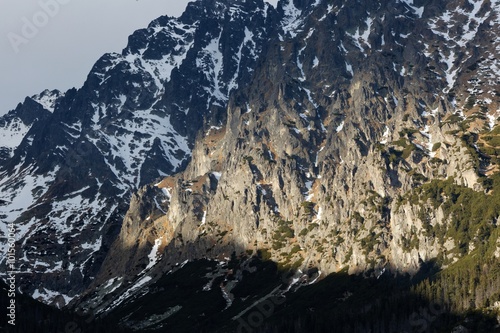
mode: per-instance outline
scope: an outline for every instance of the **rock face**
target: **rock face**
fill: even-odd
[[[432,180],[453,179],[453,183],[479,191],[488,191],[486,179],[498,170],[499,65],[500,4],[496,1],[303,1],[281,0],[275,10],[261,1],[193,1],[179,19],[162,17],[145,29],[134,33],[122,54],[105,55],[96,64],[83,88],[56,98],[53,114],[33,97],[1,120],[9,134],[17,122],[24,124],[19,131],[22,142],[2,148],[2,212],[22,228],[23,270],[29,272],[21,287],[37,296],[53,289],[68,296],[66,301],[83,292],[74,304],[84,309],[97,308],[100,314],[110,310],[186,260],[227,258],[236,253],[264,251],[283,268],[317,268],[323,275],[347,268],[350,273],[417,272],[421,264],[443,256],[443,265],[453,262],[457,257],[455,239],[439,238],[428,231],[431,226],[449,226],[449,216],[429,202],[408,199],[413,190]],[[33,195],[26,211],[13,199],[30,190]],[[22,118],[24,111],[39,108],[39,116]],[[476,238],[465,244],[472,249]],[[62,280],[48,281],[52,274]]]
[[[455,177],[457,183],[479,189],[477,169],[458,135],[450,133],[459,127],[450,120],[468,108],[456,97],[463,94],[466,84],[454,85],[472,73],[459,70],[478,60],[468,48],[495,50],[490,44],[494,29],[485,29],[486,25],[497,28],[495,7],[487,3],[478,3],[471,7],[465,6],[460,13],[471,19],[466,36],[446,37],[439,24],[443,14],[437,2],[417,6],[406,2],[374,4],[320,3],[289,3],[284,1],[277,8],[281,21],[270,39],[269,46],[251,84],[231,95],[225,127],[208,130],[196,143],[192,160],[185,171],[159,184],[168,194],[168,201],[144,252],[154,244],[154,238],[163,234],[161,227],[177,230],[174,236],[161,239],[168,245],[181,235],[184,242],[198,244],[199,250],[193,257],[203,257],[209,248],[203,239],[225,231],[224,244],[243,244],[245,249],[269,248],[278,262],[285,259],[279,254],[299,245],[301,249],[290,261],[318,267],[326,273],[348,266],[352,272],[388,266],[397,271],[417,271],[420,261],[435,257],[442,249],[433,241],[422,238],[416,251],[404,251],[402,241],[410,233],[421,234],[422,224],[417,213],[423,207],[401,206],[394,200],[427,179]],[[115,244],[117,251],[129,248],[125,239],[137,239],[143,228],[130,228],[127,222]],[[489,115],[496,112],[498,96],[490,95],[489,105],[481,111]],[[444,223],[442,214],[436,214],[436,223]],[[292,234],[280,234],[280,228],[293,230]],[[458,57],[448,64],[448,52]],[[459,25],[461,16],[448,23]],[[186,259],[192,258],[193,253],[186,253]],[[440,42],[445,52],[439,52]]]

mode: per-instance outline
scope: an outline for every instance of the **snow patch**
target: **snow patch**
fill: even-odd
[[[319,61],[317,57],[315,57],[313,61],[313,68],[315,68],[319,65]]]
[[[363,33],[360,33],[360,28],[359,26],[354,34],[348,34],[352,39],[355,46],[366,56],[366,54],[364,54],[364,49],[363,45],[369,46],[367,47],[371,49],[371,45],[368,39],[371,32],[372,27],[374,19],[370,17],[367,17],[366,22],[365,20],[366,28],[364,28]]]
[[[171,20],[168,27],[155,27],[149,28],[154,30],[155,38],[160,34],[167,35],[178,43],[169,54],[164,55],[162,59],[157,60],[147,59],[141,55],[146,49],[140,50],[139,54],[127,54],[124,59],[129,64],[129,69],[133,74],[143,72],[147,72],[155,82],[158,89],[158,95],[163,89],[163,84],[170,79],[171,74],[174,68],[178,68],[186,58],[188,52],[194,44],[194,34],[197,28],[197,22],[187,28],[183,23],[176,20]]]
[[[496,121],[499,116],[500,112],[500,110],[496,110],[498,111],[492,114],[487,114],[489,129],[490,127],[490,131],[493,130],[496,124]]]
[[[295,7],[293,0],[288,0],[290,1],[285,1],[283,5],[284,15],[282,22],[282,27],[284,36],[288,35],[292,38],[295,38],[297,35],[298,29],[303,22],[300,18],[302,11]],[[283,41],[283,37],[281,35],[279,40]]]
[[[220,41],[222,33],[222,29],[220,33],[216,38],[212,39],[208,45],[201,51],[202,57],[196,60],[197,67],[203,69],[203,71],[208,80],[212,83],[212,87],[210,92],[213,97],[218,101],[226,102],[228,98],[226,94],[221,90],[224,89],[222,80],[221,80],[223,73],[223,57],[222,53],[220,49]]]
[[[245,37],[240,46],[237,54],[233,57],[237,63],[237,69],[232,79],[227,88],[228,94],[234,89],[238,88],[237,78],[238,79],[240,72],[240,68],[243,50],[244,46],[249,46],[248,49],[250,52],[251,57],[255,58],[256,56],[255,52],[256,44],[254,40],[253,41],[254,36],[252,32],[245,26]]]
[[[379,143],[384,145],[387,144],[390,133],[390,131],[389,127],[386,126],[383,134],[383,138]]]
[[[137,111],[133,113],[131,118],[117,121],[112,126],[116,129],[108,132],[96,125],[93,125],[94,132],[86,138],[105,156],[104,161],[115,175],[120,183],[114,184],[125,192],[132,188],[138,188],[140,183],[140,171],[155,141],[158,139],[161,144],[162,157],[171,163],[174,169],[179,168],[182,164],[191,154],[187,138],[176,132],[170,122],[170,115],[162,116],[152,113],[152,110]]]
[[[429,27],[434,34],[442,38],[446,44],[446,48],[445,52],[440,52],[439,56],[446,66],[445,70],[447,86],[444,91],[446,93],[452,89],[455,83],[457,73],[461,68],[461,64],[456,61],[460,59],[461,49],[465,47],[475,39],[481,25],[487,20],[490,15],[486,14],[482,16],[478,16],[484,3],[484,0],[468,0],[473,7],[471,11],[467,11],[461,7],[454,8],[453,10],[448,10],[438,17],[434,19],[430,20]],[[429,45],[425,45],[426,47],[425,56],[432,56]],[[457,29],[460,29],[460,33],[456,33]]]
[[[159,237],[161,238],[156,239],[151,251],[148,256],[149,262],[145,270],[148,270],[154,266],[158,262],[159,258],[158,254],[158,250],[162,242],[163,238],[164,237]]]
[[[322,219],[323,211],[322,207],[320,206],[318,209],[318,210],[317,214],[314,220],[312,221],[318,221]]]
[[[318,109],[319,107],[319,106],[314,100],[312,97],[312,94],[310,90],[306,88],[302,87],[301,87],[306,93],[308,97],[308,99],[315,108]]]
[[[26,135],[31,128],[31,126],[26,126],[21,119],[16,117],[9,122],[5,122],[4,127],[0,127],[0,146],[9,149],[11,157],[15,149],[19,146]]]
[[[213,172],[210,173],[215,177],[217,181],[220,181],[220,179],[222,175],[222,173],[213,171]]]
[[[345,123],[343,120],[340,125],[336,128],[336,132],[338,133],[343,130]]]
[[[304,194],[306,196],[305,201],[311,201],[313,198],[314,197],[314,193],[312,193],[312,187],[314,183],[314,181],[312,180],[308,180],[305,182],[305,186],[307,190]]]
[[[168,201],[172,200],[171,199],[171,195],[170,191],[173,189],[170,188],[163,188],[161,189],[164,195],[166,196]]]
[[[127,290],[116,300],[106,309],[108,311],[113,309],[126,300],[132,296],[138,291],[139,291],[142,286],[146,284],[152,280],[152,277],[148,276],[144,276],[138,280],[132,287]]]
[[[354,75],[353,69],[351,64],[350,64],[346,62],[345,61],[346,67],[346,69],[349,74],[353,77]]]
[[[14,222],[20,215],[23,212],[34,204],[43,195],[36,189],[44,188],[48,188],[51,183],[55,180],[55,176],[60,168],[58,167],[45,175],[38,175],[35,173],[36,169],[33,165],[17,174],[17,177],[5,177],[0,180],[0,200],[7,202],[7,204],[0,206],[0,215],[5,215],[2,219],[6,222]],[[23,234],[18,236],[22,238]]]
[[[418,7],[414,6],[414,0],[401,0],[401,2],[405,3],[419,18],[422,18],[423,13],[425,8],[424,6],[420,7]]]
[[[46,304],[49,304],[54,301],[57,297],[61,296],[64,300],[66,306],[75,297],[71,297],[56,291],[54,291],[41,287],[40,286],[32,295],[33,299],[41,301]]]
[[[210,135],[212,130],[215,130],[217,131],[223,128],[220,126],[211,126],[209,130],[207,132],[206,136],[209,136]]]
[[[46,90],[40,94],[32,96],[31,98],[36,102],[40,104],[46,110],[52,113],[53,113],[55,109],[56,101],[63,96],[65,95],[57,90],[53,91]]]
[[[205,225],[206,224],[206,220],[207,212],[208,211],[204,210],[202,219],[201,224],[201,225]]]

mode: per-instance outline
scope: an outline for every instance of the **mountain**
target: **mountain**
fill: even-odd
[[[130,36],[128,45],[121,54],[106,54],[96,63],[82,88],[78,90],[72,89],[64,94],[46,92],[28,99],[2,118],[2,139],[1,192],[2,206],[0,212],[7,222],[16,221],[23,250],[19,254],[21,288],[27,294],[43,298],[48,302],[55,301],[53,295],[64,295],[57,301],[64,305],[90,283],[98,271],[103,258],[119,230],[132,193],[142,186],[186,167],[199,130],[224,123],[228,96],[231,91],[250,82],[251,72],[267,38],[268,5],[261,2],[251,3],[235,2],[233,7],[212,0],[190,4],[181,18],[161,17],[151,23],[147,29],[139,30]],[[247,12],[261,13],[245,18]],[[3,235],[7,228],[2,224]]]
[[[492,329],[490,311],[498,311],[500,247],[497,224],[500,208],[499,154],[500,150],[500,56],[500,5],[498,1],[386,0],[376,1],[281,0],[275,8],[259,0],[241,1],[202,0],[190,3],[180,18],[162,17],[131,35],[123,53],[104,55],[95,65],[81,90],[46,92],[28,99],[0,120],[1,140],[1,215],[19,228],[20,291],[49,304],[83,311],[136,330],[227,331],[254,329],[264,331],[327,331],[334,326],[352,332],[416,330],[422,326],[418,310],[438,303],[444,310],[423,322],[436,329]],[[255,313],[270,320],[254,325],[248,322]],[[410,294],[414,307],[402,306]],[[465,311],[482,309],[482,316]]]

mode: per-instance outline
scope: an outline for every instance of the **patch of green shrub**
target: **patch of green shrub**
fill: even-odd
[[[301,247],[299,245],[295,245],[291,250],[289,254],[289,255],[293,255],[297,253],[301,250]]]
[[[356,212],[353,213],[353,219],[358,222],[362,224],[363,224],[365,220],[364,217],[362,217],[360,213],[356,211]]]
[[[308,201],[305,201],[301,203],[301,207],[304,208],[305,213],[309,215],[312,215],[314,211],[314,206],[316,205],[312,202]]]
[[[434,152],[438,150],[438,148],[439,150],[441,146],[441,142],[438,142],[434,144],[432,148],[433,153]]]
[[[403,130],[399,132],[400,136],[403,137],[407,137],[409,140],[413,135],[414,134],[418,132],[418,130],[410,128],[404,128]]]

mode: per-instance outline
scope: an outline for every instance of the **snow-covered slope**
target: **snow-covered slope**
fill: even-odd
[[[224,121],[225,112],[231,91],[248,82],[267,37],[269,6],[261,1],[248,3],[206,0],[191,3],[180,18],[160,17],[145,29],[139,30],[130,36],[128,45],[121,54],[106,54],[96,63],[82,88],[64,93],[46,91],[29,99],[20,107],[0,119],[1,178],[0,185],[0,214],[3,218],[0,227],[2,238],[6,233],[6,222],[15,222],[18,231],[20,280],[19,287],[22,292],[62,306],[89,284],[99,268],[103,256],[118,232],[130,196],[138,187],[183,169],[188,163],[198,129],[217,125]],[[25,121],[21,116],[23,109],[35,114],[35,109],[42,115]]]

